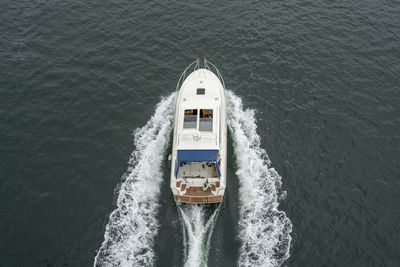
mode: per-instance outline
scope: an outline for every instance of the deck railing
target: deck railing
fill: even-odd
[[[188,65],[182,73],[179,79],[176,87],[176,91],[178,91],[182,85],[187,76],[194,71],[199,69],[200,67],[200,59],[197,59],[197,60]],[[223,86],[223,87],[225,91],[225,85],[224,80],[220,72],[216,66],[208,60],[204,59],[203,64],[203,68],[207,69],[215,73],[220,80]]]
[[[179,79],[176,87],[176,91],[178,91],[182,85],[187,76],[187,72],[190,71],[189,74],[194,71],[198,69],[199,69],[200,61],[198,58],[197,60],[188,65],[184,71],[182,73]]]
[[[211,62],[206,60],[205,58],[204,61],[204,67],[209,70],[215,73],[222,83],[224,90],[226,89],[225,86],[224,80],[220,72],[216,66],[212,63]]]

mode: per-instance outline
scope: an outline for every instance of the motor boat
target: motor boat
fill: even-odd
[[[222,76],[214,64],[204,59],[202,67],[199,60],[190,64],[181,74],[176,88],[177,92],[175,108],[173,142],[172,153],[169,158],[171,162],[171,173],[170,186],[176,203],[210,204],[222,202],[226,186],[227,146],[227,126],[226,115],[225,84]]]

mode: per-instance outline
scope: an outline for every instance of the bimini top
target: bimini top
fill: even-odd
[[[178,150],[178,161],[181,162],[216,162],[217,158],[218,150]]]
[[[212,162],[214,163],[218,173],[219,178],[221,175],[217,159],[218,154],[218,150],[178,150],[178,159],[176,163],[175,172],[175,176],[177,177],[179,169],[181,165],[181,163],[196,162]]]

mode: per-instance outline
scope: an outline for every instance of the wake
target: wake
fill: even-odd
[[[156,216],[159,205],[158,201],[160,193],[160,189],[163,175],[162,170],[162,163],[165,157],[165,151],[168,145],[171,130],[174,111],[173,107],[175,96],[175,92],[168,97],[165,98],[158,104],[154,114],[144,127],[136,130],[134,136],[135,150],[132,154],[129,163],[129,167],[124,181],[121,185],[117,201],[117,208],[111,214],[104,235],[104,240],[95,258],[94,266],[150,266],[154,265],[155,259],[155,254],[153,248],[154,239],[158,232],[159,226]]]
[[[200,266],[207,266],[209,250],[210,250],[210,242],[221,205],[213,210],[204,206],[190,205],[185,205],[183,206],[178,206],[178,211],[182,226],[184,249],[185,267]],[[211,214],[206,214],[211,212]]]
[[[136,130],[134,139],[135,147],[129,162],[129,167],[123,183],[121,184],[117,201],[117,208],[111,213],[104,235],[104,240],[94,260],[94,266],[151,266],[155,264],[154,240],[160,227],[156,217],[159,206],[159,198],[163,174],[162,166],[171,131],[174,111],[175,92],[158,104],[154,114],[144,127]],[[260,137],[256,131],[257,127],[253,109],[243,109],[241,98],[226,90],[227,100],[228,125],[232,135],[234,150],[238,169],[236,173],[240,182],[239,195],[240,202],[239,235],[242,243],[238,266],[280,266],[289,256],[291,238],[292,224],[283,211],[278,210],[279,200],[286,193],[281,191],[281,178],[275,169],[269,167],[270,161],[264,149],[260,148]],[[193,205],[186,205],[177,207],[182,226],[184,247],[184,258],[185,266],[207,266],[211,238],[218,216],[221,205],[214,209]]]
[[[257,127],[253,109],[244,109],[241,98],[237,96],[231,91],[226,91],[227,97],[228,126],[232,134],[235,155],[238,168],[236,173],[239,179],[240,186],[239,193],[240,204],[241,202],[239,223],[240,231],[239,236],[242,242],[241,251],[238,264],[240,266],[280,266],[289,256],[289,249],[290,249],[292,225],[289,219],[284,212],[278,210],[280,196],[284,196],[285,192],[281,192],[281,178],[274,168],[268,167],[271,163],[265,150],[260,147],[260,137],[256,131]]]

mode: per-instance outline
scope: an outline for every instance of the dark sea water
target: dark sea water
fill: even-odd
[[[0,8],[0,266],[92,266],[99,255],[98,265],[115,266],[118,261],[101,261],[111,255],[125,266],[134,265],[179,266],[195,264],[198,251],[208,266],[230,266],[261,263],[266,265],[307,266],[400,266],[400,1],[198,1],[194,2],[162,1],[18,1],[3,0]],[[196,58],[206,58],[219,66],[230,94],[231,112],[228,152],[228,188],[222,205],[216,208],[187,210],[176,207],[169,190],[170,120],[174,90],[181,71]],[[260,213],[246,221],[245,184],[255,178],[264,185],[248,201],[261,204]],[[140,182],[145,178],[154,183],[152,192],[140,189]],[[243,175],[248,159],[254,159],[250,176]],[[104,242],[108,228],[113,241]],[[110,214],[118,208],[123,211],[110,219]],[[139,163],[151,161],[153,165],[141,168]],[[145,199],[151,200],[142,205],[134,201]],[[135,243],[148,246],[138,250]],[[205,237],[199,241],[198,234],[205,232]],[[213,219],[209,228],[205,221],[209,218]]]

